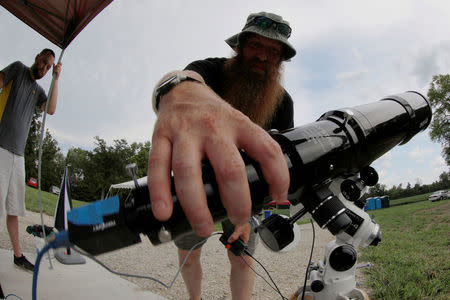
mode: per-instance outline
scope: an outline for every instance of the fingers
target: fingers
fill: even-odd
[[[53,74],[56,74],[56,78],[57,80],[61,72],[62,67],[62,63],[60,62],[56,63],[58,64],[53,64]]]
[[[250,233],[251,227],[250,229],[250,225],[247,221],[247,223],[238,225],[235,226],[235,229],[228,239],[228,242],[231,243],[235,241],[239,238],[240,238],[246,243],[247,243],[249,239]]]
[[[197,143],[192,143],[192,139],[180,138],[174,145],[173,150],[172,165],[176,191],[177,196],[185,214],[195,232],[200,235],[205,237],[210,235],[213,230],[213,220],[208,208],[202,177],[201,163],[202,155],[200,150],[196,148]]]
[[[171,189],[171,183],[170,174],[171,170],[172,144],[165,138],[161,137],[159,138],[154,138],[152,142],[152,148],[149,155],[148,166],[148,186],[153,214],[158,219],[162,221],[166,220],[171,216],[173,207]]]
[[[287,199],[287,196],[290,182],[289,173],[286,161],[279,145],[268,133],[255,125],[255,126],[246,131],[241,131],[244,133],[239,136],[239,144],[241,148],[243,148],[250,157],[258,162],[261,168],[264,178],[269,186],[269,191],[272,198],[278,201]]]
[[[228,217],[233,224],[241,224],[248,223],[250,217],[251,207],[251,200],[246,171],[244,163],[240,154],[234,143],[216,141],[218,143],[206,145],[206,153],[213,168],[216,178],[222,203],[227,211]]]

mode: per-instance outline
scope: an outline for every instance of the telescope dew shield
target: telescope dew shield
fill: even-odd
[[[281,145],[290,169],[291,186],[290,194],[299,196],[298,190],[303,188],[305,184],[312,185],[322,183],[327,179],[347,174],[356,174],[398,144],[404,144],[413,136],[427,127],[431,121],[432,114],[430,105],[424,96],[416,92],[408,92],[385,98],[380,101],[325,113],[315,122],[272,135]]]

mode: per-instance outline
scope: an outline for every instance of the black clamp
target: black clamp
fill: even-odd
[[[231,243],[228,242],[228,238],[231,236],[232,232],[228,232],[224,232],[219,239],[225,246],[225,248],[226,248],[232,252],[235,256],[241,256],[246,249],[247,251],[248,246],[247,244],[243,242],[243,240],[239,238],[235,241]]]

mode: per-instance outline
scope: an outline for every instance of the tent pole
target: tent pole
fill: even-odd
[[[55,78],[56,74],[53,74],[52,79],[47,97],[47,100],[45,106],[43,117],[41,132],[39,144],[38,159],[38,195],[40,207],[40,211],[41,223],[44,240],[46,239],[46,235],[45,230],[43,216],[42,194],[41,189],[41,175],[42,151],[43,141],[45,133],[45,126],[47,113],[49,102],[50,97],[53,91]],[[50,252],[47,252],[50,265],[48,269],[53,269],[53,267],[51,259]],[[59,56],[58,63],[61,62],[63,55],[65,51],[65,47]]]

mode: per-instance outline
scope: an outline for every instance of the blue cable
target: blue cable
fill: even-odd
[[[52,241],[46,245],[41,251],[40,250],[36,259],[33,273],[32,292],[32,299],[35,300],[37,299],[37,280],[39,269],[40,262],[43,256],[48,250],[52,248],[56,248],[64,246],[69,246],[70,244],[68,235],[67,231],[62,231],[48,238]]]

